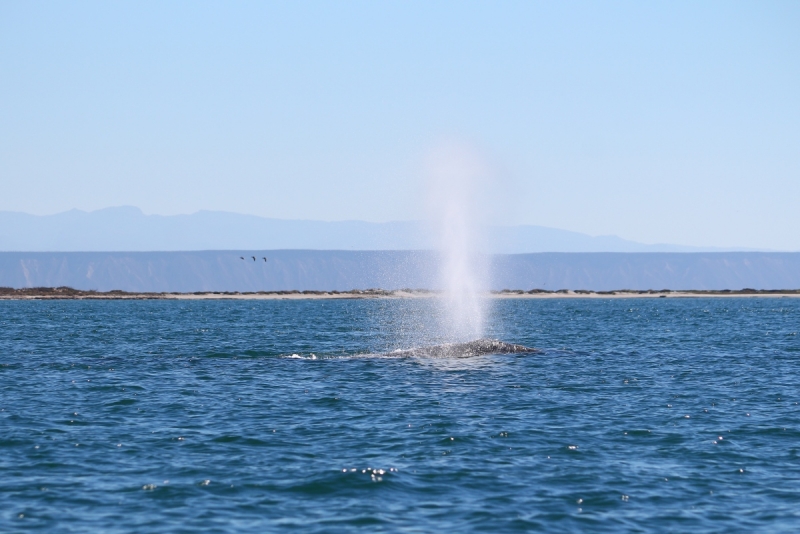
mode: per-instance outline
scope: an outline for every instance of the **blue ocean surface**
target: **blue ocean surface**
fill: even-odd
[[[164,301],[0,301],[0,531],[88,532],[341,532],[528,531],[645,532],[798,531],[800,521],[800,300],[787,298],[495,300],[491,304],[487,336],[543,349],[543,353],[440,359],[382,357],[377,354],[408,346],[432,313],[428,300]]]

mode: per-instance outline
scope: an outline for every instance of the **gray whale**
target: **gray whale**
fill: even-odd
[[[427,347],[423,347],[404,350],[398,350],[385,354],[386,356],[397,357],[436,358],[465,358],[493,354],[530,353],[538,353],[543,351],[538,349],[491,339],[481,339],[463,343],[449,343]]]

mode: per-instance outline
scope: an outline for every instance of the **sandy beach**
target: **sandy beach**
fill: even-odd
[[[63,299],[82,300],[282,300],[378,299],[407,299],[430,298],[440,296],[441,292],[426,290],[385,290],[377,289],[342,291],[209,292],[177,293],[140,293],[115,290],[106,292],[77,290],[63,287],[59,288],[0,288],[0,300],[59,300]],[[606,291],[568,290],[551,291],[539,290],[506,290],[487,292],[486,297],[497,299],[576,299],[687,298],[800,298],[800,290],[762,290],[744,289],[740,290],[628,290]]]

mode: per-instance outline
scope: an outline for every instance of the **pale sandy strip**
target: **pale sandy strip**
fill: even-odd
[[[230,295],[209,293],[201,294],[166,294],[90,295],[70,296],[0,295],[0,300],[140,300],[144,299],[165,300],[321,300],[362,299],[408,299],[431,298],[441,295],[436,293],[420,293],[397,292],[387,295],[339,293],[340,294],[246,294]],[[660,293],[638,293],[618,292],[613,294],[581,293],[567,292],[569,293],[509,293],[489,294],[485,296],[495,299],[603,299],[662,298],[800,298],[800,293],[744,294],[692,293],[684,292]]]
[[[582,294],[570,292],[571,293],[519,294],[493,294],[492,297],[499,299],[573,299],[577,298],[592,299],[619,299],[642,298],[783,298],[787,297],[798,298],[800,294],[789,293],[779,294],[728,294],[706,293],[671,292],[670,294],[628,293],[600,294],[596,293]]]

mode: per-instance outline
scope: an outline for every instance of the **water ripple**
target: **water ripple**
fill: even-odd
[[[220,301],[172,302],[0,301],[0,531],[160,531],[263,532],[291,528],[311,532],[372,530],[529,531],[794,531],[800,480],[800,398],[797,393],[800,303],[760,299],[663,299],[659,301],[587,300],[506,300],[495,303],[487,336],[546,350],[539,355],[511,354],[452,359],[375,357],[415,346],[412,326],[426,316],[424,301]]]

